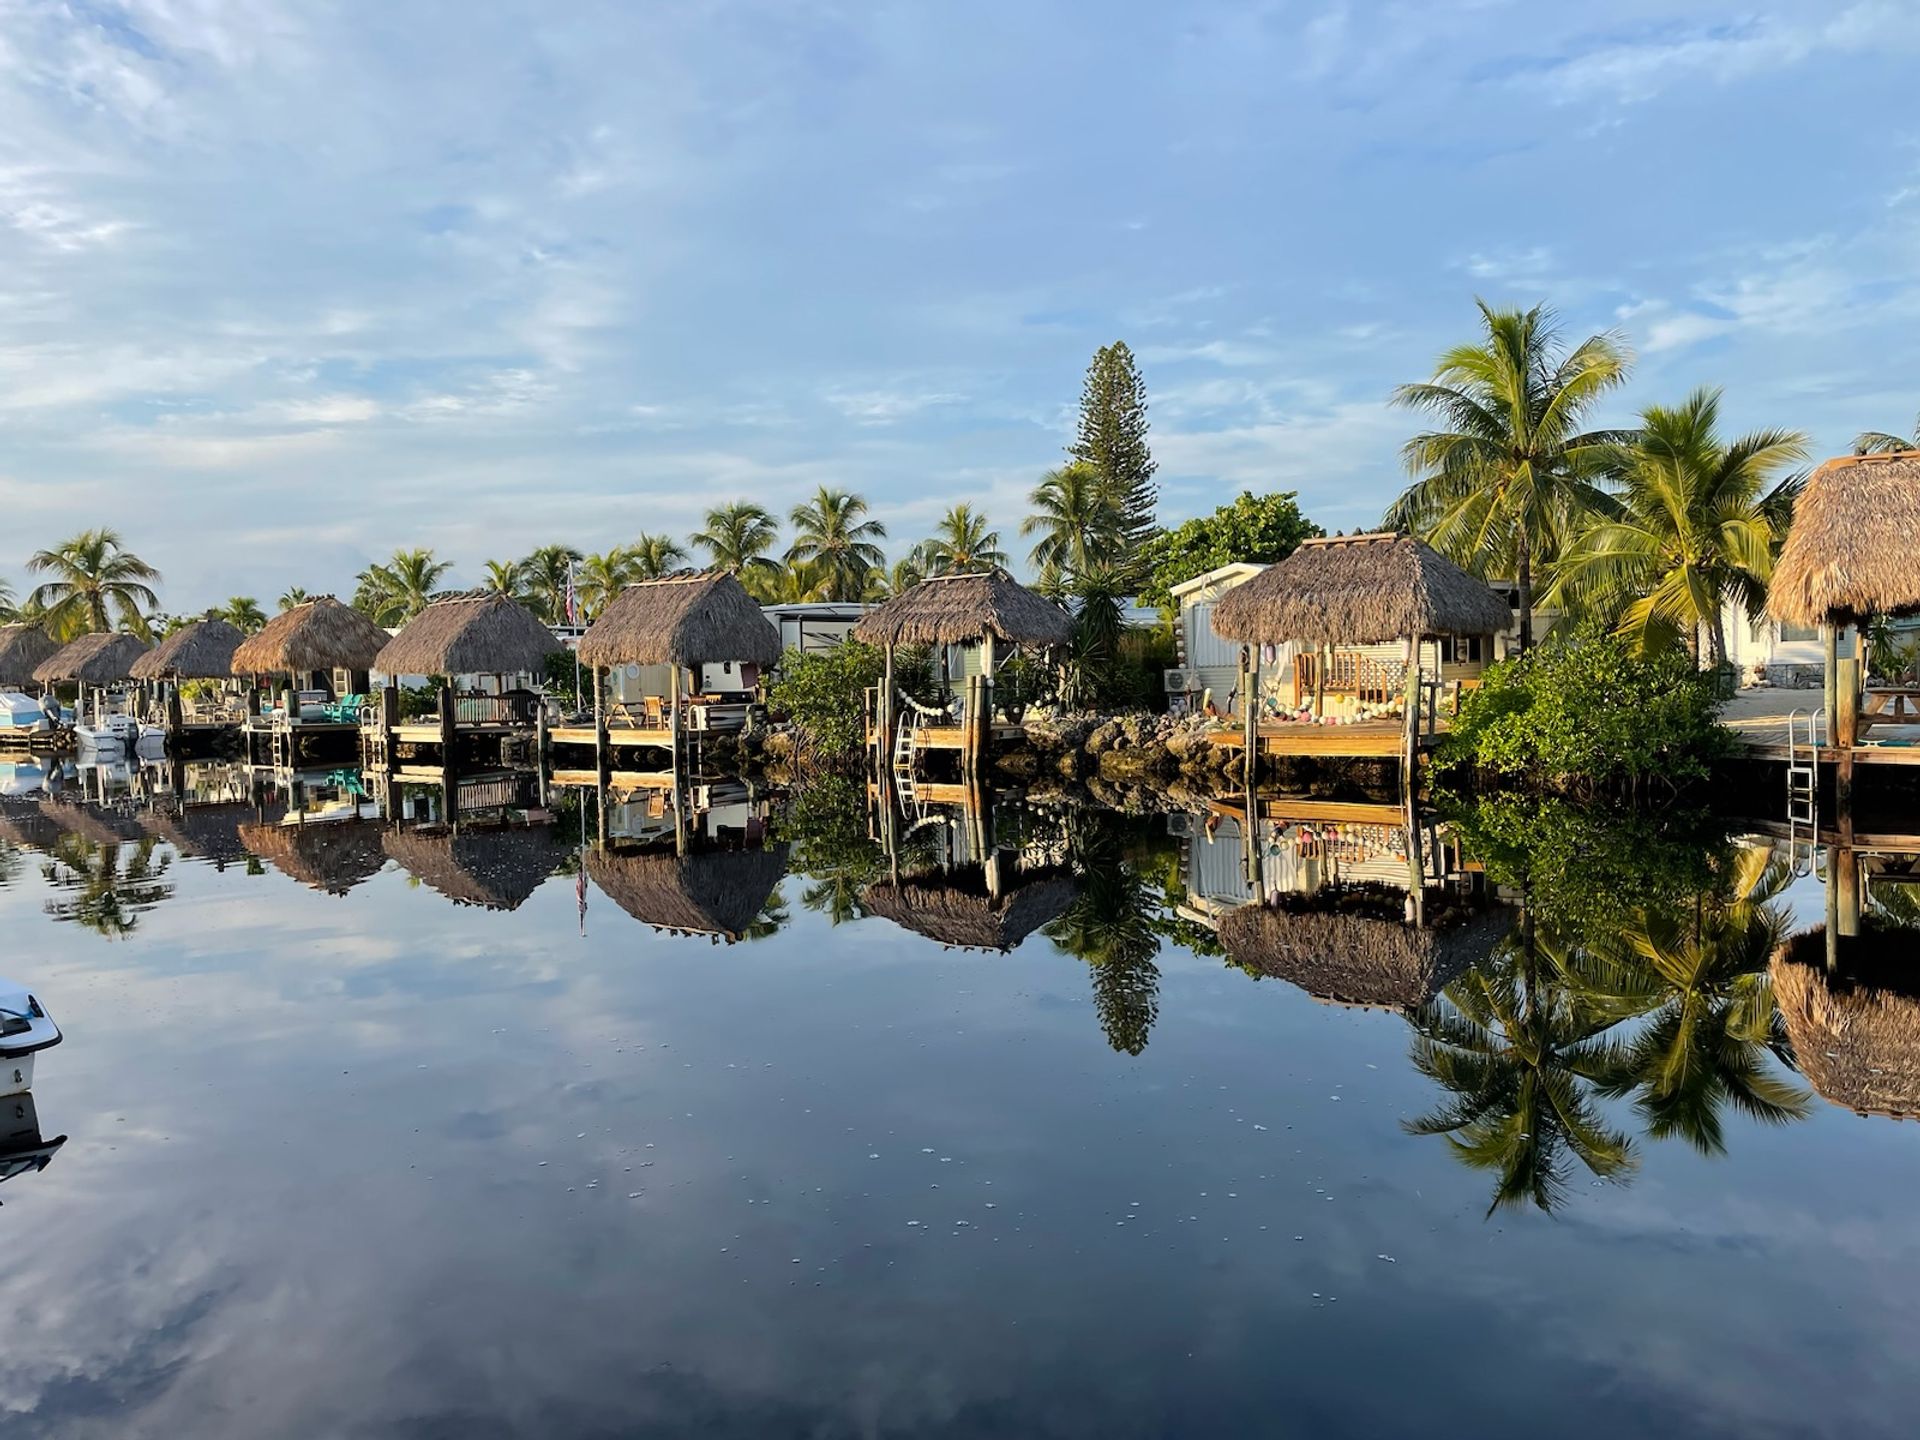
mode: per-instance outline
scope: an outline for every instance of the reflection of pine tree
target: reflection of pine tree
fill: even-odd
[[[171,852],[158,850],[152,838],[128,844],[100,844],[74,834],[62,834],[55,843],[41,872],[49,884],[72,894],[72,898],[46,901],[45,912],[57,920],[74,922],[108,938],[131,934],[140,914],[172,896],[175,887],[163,879],[171,863]]]
[[[1646,1021],[1626,1044],[1621,1069],[1602,1086],[1604,1094],[1632,1097],[1652,1139],[1682,1138],[1707,1155],[1725,1151],[1721,1112],[1728,1107],[1760,1123],[1784,1124],[1808,1115],[1809,1096],[1774,1071],[1774,1058],[1785,1053],[1784,1025],[1776,1010],[1768,967],[1770,958],[1789,933],[1790,919],[1775,901],[1791,877],[1769,848],[1747,847],[1730,860],[1723,887],[1696,900],[1691,907],[1640,913],[1623,934],[1596,948],[1615,951],[1622,963],[1640,962],[1652,983],[1653,1003]]]
[[[1135,1056],[1145,1050],[1158,1008],[1158,927],[1163,900],[1124,851],[1116,831],[1093,816],[1078,817],[1069,836],[1073,862],[1084,878],[1084,889],[1061,916],[1042,930],[1060,949],[1090,964],[1096,1014],[1113,1049]]]
[[[1620,1064],[1615,1047],[1604,1037],[1615,1021],[1609,1010],[1540,953],[1531,921],[1524,918],[1518,931],[1502,941],[1488,961],[1468,972],[1410,1018],[1416,1032],[1411,1058],[1417,1068],[1452,1094],[1448,1102],[1405,1126],[1413,1134],[1444,1134],[1463,1164],[1496,1174],[1492,1210],[1528,1200],[1547,1211],[1563,1201],[1576,1163],[1600,1179],[1622,1179],[1635,1165],[1629,1136],[1606,1123],[1592,1093]]]

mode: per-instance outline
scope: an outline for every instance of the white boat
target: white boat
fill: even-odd
[[[32,1086],[35,1058],[39,1052],[61,1043],[62,1033],[33,994],[13,981],[0,980],[0,1097],[27,1092]]]
[[[141,724],[135,717],[122,713],[103,716],[96,724],[75,726],[73,734],[81,752],[126,754],[141,751],[151,753],[164,746],[165,732],[161,727]]]
[[[17,734],[23,732],[44,732],[52,729],[52,723],[41,700],[18,691],[0,691],[0,732]]]

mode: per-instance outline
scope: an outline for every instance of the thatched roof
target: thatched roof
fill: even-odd
[[[1512,610],[1498,593],[1407,533],[1386,533],[1307,540],[1291,555],[1226,593],[1213,605],[1212,624],[1217,636],[1245,644],[1370,644],[1417,636],[1498,634],[1512,624]]]
[[[644,924],[678,933],[716,935],[731,943],[741,937],[757,918],[787,869],[787,846],[782,844],[754,850],[704,852],[679,858],[672,854],[589,851],[586,861],[587,873],[597,887],[622,909]]]
[[[783,652],[779,633],[730,571],[680,575],[635,584],[623,590],[585,632],[576,649],[582,662],[603,669],[617,665],[673,663],[684,666],[731,661],[772,666]]]
[[[328,595],[304,603],[273,617],[261,631],[243,641],[235,650],[231,664],[235,675],[269,675],[343,669],[357,671],[372,670],[375,657],[389,638],[385,631],[357,611]]]
[[[1062,608],[1013,580],[1003,570],[991,572],[933,577],[886,601],[861,619],[851,633],[862,642],[881,645],[947,644],[981,640],[989,634],[1004,642],[1042,646],[1064,645],[1071,636],[1072,619]]]
[[[1417,928],[1402,921],[1352,912],[1296,911],[1248,903],[1225,914],[1217,925],[1220,941],[1234,962],[1291,983],[1320,1000],[1409,1010],[1427,1002],[1472,963],[1486,957],[1511,924],[1510,912],[1496,909],[1446,929]]]
[[[299,824],[246,823],[239,827],[239,838],[249,852],[265,860],[293,880],[329,894],[342,895],[380,871],[386,859],[377,822],[342,820]]]
[[[503,594],[457,596],[431,604],[397,633],[376,655],[373,667],[387,675],[467,675],[542,672],[548,656],[564,648],[552,631],[523,606]]]
[[[1046,872],[1020,881],[995,900],[979,886],[953,883],[952,877],[932,876],[868,885],[861,896],[867,911],[947,947],[1010,952],[1038,928],[1059,918],[1080,894],[1080,885],[1069,876]]]
[[[0,687],[17,689],[32,682],[36,668],[55,654],[61,647],[38,626],[30,624],[0,625]]]
[[[1886,936],[1889,963],[1863,975],[1849,963],[1840,975],[1830,976],[1825,968],[1825,930],[1817,927],[1782,944],[1770,966],[1776,1004],[1801,1071],[1815,1090],[1829,1101],[1860,1113],[1900,1117],[1920,1115],[1920,989],[1902,975],[1911,970],[1913,935]]]
[[[426,885],[457,904],[507,911],[517,909],[558,867],[563,852],[549,825],[448,833],[429,833],[416,830],[390,829],[382,836],[383,851]]]
[[[132,677],[142,679],[222,679],[233,675],[232,661],[235,650],[246,638],[242,631],[224,619],[209,617],[183,627],[165,638],[150,651],[138,658],[131,667]]]
[[[97,632],[79,637],[34,668],[33,677],[43,683],[74,682],[98,686],[130,679],[132,664],[147,652],[147,646],[134,636],[121,632]]]
[[[1819,466],[1808,479],[1795,504],[1792,525],[1769,586],[1768,609],[1774,619],[1812,627],[1832,617],[1840,624],[1857,623],[1874,614],[1897,615],[1920,611],[1920,451],[1836,458]]]

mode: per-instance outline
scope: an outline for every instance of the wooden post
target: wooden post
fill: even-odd
[[[1328,644],[1323,643],[1316,654],[1313,699],[1313,715],[1316,720],[1323,718],[1326,673],[1331,663],[1332,647]]]
[[[379,717],[382,759],[387,768],[392,768],[395,749],[395,731],[399,721],[400,697],[397,683],[391,679],[381,691]]]
[[[884,671],[878,702],[876,746],[878,770],[889,769],[893,740],[894,691],[895,677],[895,646],[890,642],[884,646]]]
[[[444,777],[450,786],[457,771],[457,699],[450,679],[441,689],[439,694],[441,763]]]
[[[178,680],[169,685],[167,691],[166,716],[167,740],[170,748],[183,743],[184,720]]]
[[[593,712],[595,732],[596,772],[600,786],[604,787],[610,772],[610,739],[602,702],[602,689],[598,664],[589,667],[588,675],[593,688]]]
[[[1836,743],[1837,720],[1836,707],[1837,673],[1837,625],[1830,616],[1818,627],[1823,648],[1823,705],[1830,743]]]
[[[1835,709],[1831,716],[1830,740],[1837,750],[1835,789],[1835,808],[1838,821],[1843,825],[1851,825],[1854,760],[1861,695],[1861,661],[1858,656],[1839,659],[1830,674],[1834,690]]]
[[[1257,669],[1256,651],[1252,645],[1242,645],[1240,655],[1239,695],[1243,732],[1243,787],[1247,793],[1249,806],[1253,804],[1258,772],[1258,742]]]
[[[548,802],[547,788],[550,769],[550,728],[547,708],[543,694],[536,704],[535,722],[536,728],[536,755],[538,800],[542,809],[547,808]]]
[[[992,719],[995,703],[997,660],[997,642],[994,634],[988,633],[983,638],[982,681],[984,718],[983,723],[983,753],[986,743],[990,743]]]

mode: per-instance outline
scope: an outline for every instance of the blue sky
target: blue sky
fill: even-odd
[[[486,561],[561,538],[594,550],[651,529],[685,533],[712,502],[750,495],[782,511],[823,482],[865,492],[903,551],[956,499],[981,503],[1012,542],[1032,482],[1062,455],[1085,362],[1097,344],[1125,337],[1144,362],[1167,521],[1209,509],[1241,488],[1292,488],[1329,528],[1370,524],[1402,481],[1396,452],[1411,423],[1384,398],[1472,328],[1472,299],[1554,303],[1572,331],[1619,327],[1640,356],[1619,412],[1719,383],[1732,426],[1796,425],[1833,453],[1861,428],[1906,428],[1920,407],[1920,125],[1909,103],[1920,15],[1905,3],[1614,3],[1088,4],[354,4],[0,0],[0,574],[21,587],[24,555],[83,526],[109,522],[166,572],[166,604],[183,611],[238,594],[349,588],[354,570],[400,545],[434,545],[469,581]]]

